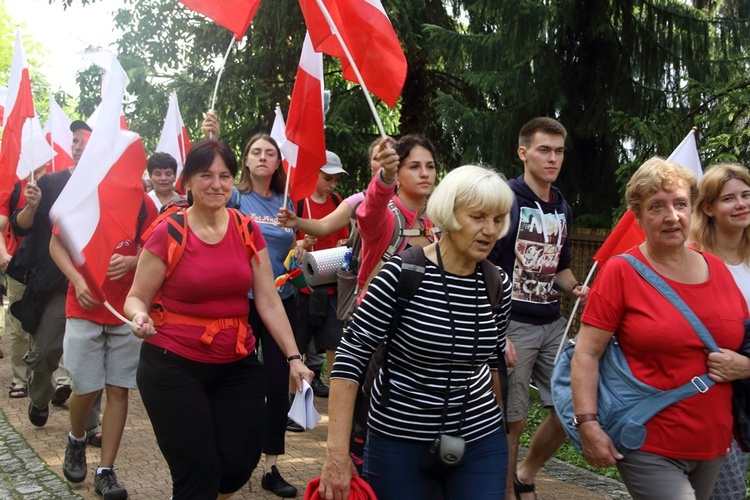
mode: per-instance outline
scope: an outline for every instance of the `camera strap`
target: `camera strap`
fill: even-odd
[[[440,272],[443,289],[448,307],[448,311],[452,334],[451,353],[448,375],[448,380],[444,394],[444,403],[441,418],[441,425],[439,433],[443,433],[447,416],[450,396],[450,385],[452,376],[453,360],[453,356],[455,352],[456,340],[456,327],[450,304],[450,295],[448,291],[447,281],[441,255],[439,242],[436,246],[437,253],[438,267]],[[467,377],[464,400],[462,406],[457,433],[460,438],[466,410],[468,405],[470,390],[470,377]],[[471,360],[473,369],[473,362],[475,358],[478,347],[479,330],[478,325],[478,315],[475,315],[474,332],[474,336]],[[475,268],[475,296],[477,303],[479,307],[479,286]]]

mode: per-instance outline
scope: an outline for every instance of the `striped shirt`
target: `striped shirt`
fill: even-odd
[[[400,324],[390,339],[388,349],[388,378],[389,398],[387,406],[382,403],[383,375],[382,368],[374,384],[368,423],[371,431],[389,438],[413,442],[431,442],[440,432],[446,387],[450,387],[448,412],[442,433],[460,435],[470,443],[501,428],[502,415],[492,390],[491,369],[496,369],[497,355],[504,355],[506,331],[509,319],[511,282],[503,272],[503,301],[493,314],[479,263],[471,276],[458,276],[445,272],[448,292],[446,296],[438,267],[426,258],[425,273],[419,289],[402,313]],[[336,361],[331,377],[358,382],[363,379],[370,356],[385,337],[395,307],[397,282],[401,272],[401,257],[397,255],[388,262],[372,282],[337,350]],[[469,395],[463,422],[459,433],[459,422],[467,391]],[[456,329],[454,333],[451,316]]]

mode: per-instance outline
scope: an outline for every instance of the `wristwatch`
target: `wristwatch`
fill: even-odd
[[[598,421],[597,414],[581,414],[579,415],[574,415],[573,421],[573,425],[576,429],[583,423],[590,421]]]

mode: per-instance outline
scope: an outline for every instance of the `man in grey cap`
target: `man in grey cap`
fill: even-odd
[[[319,397],[328,397],[328,388],[320,376],[323,360],[327,358],[329,371],[332,365],[334,356],[343,332],[343,323],[336,318],[337,297],[335,285],[329,288],[311,290],[307,287],[301,288],[297,294],[298,322],[295,335],[300,352],[306,352],[305,363],[315,374],[312,386],[314,394]],[[341,196],[334,192],[341,175],[346,173],[337,154],[327,150],[327,162],[320,170],[316,191],[310,197],[298,202],[296,212],[299,218],[321,219],[335,210],[342,200]],[[348,226],[325,236],[316,237],[297,231],[297,244],[308,251],[317,251],[336,247],[349,238]],[[286,429],[299,432],[302,428],[291,422]],[[321,356],[325,351],[326,357]]]

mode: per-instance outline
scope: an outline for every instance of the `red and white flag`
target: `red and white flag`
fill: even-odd
[[[22,143],[21,154],[16,172],[16,175],[19,179],[28,178],[34,170],[45,165],[52,160],[55,155],[54,149],[50,146],[46,140],[40,122],[36,116],[24,122],[22,133]]]
[[[200,13],[211,19],[218,24],[234,33],[236,39],[241,40],[245,35],[260,4],[260,0],[179,0],[183,5],[190,9]]]
[[[186,128],[180,112],[177,96],[176,92],[172,92],[161,134],[155,152],[162,152],[167,153],[174,157],[177,163],[176,186],[181,184],[180,180],[186,155],[190,149],[191,146]]]
[[[314,51],[308,34],[306,35],[287,117],[285,132],[286,140],[282,150],[289,164],[287,171],[290,197],[295,201],[308,197],[316,190],[319,169],[326,164],[326,151],[324,129],[323,100],[323,69],[322,54]]]
[[[17,30],[9,77],[7,98],[5,104],[2,138],[2,147],[0,151],[0,202],[6,200],[10,195],[17,180],[16,174],[21,157],[23,128],[26,121],[34,117],[35,113],[28,69],[21,41],[20,31]]]
[[[71,147],[73,139],[73,132],[70,131],[71,120],[62,109],[52,96],[50,96],[49,107],[49,118],[44,127],[43,132],[47,141],[52,147],[56,153],[52,161],[49,171],[52,172],[62,170],[73,165],[74,163],[71,153]]]
[[[361,74],[367,89],[391,107],[395,107],[406,80],[407,64],[400,42],[380,0],[322,0]],[[316,0],[299,0],[308,30],[315,49],[335,57],[340,58],[344,77],[350,81],[361,84],[354,70],[346,57],[345,52],[325,18]]]
[[[276,142],[280,149],[282,154],[282,164],[285,172],[288,172],[289,165],[284,152],[287,147],[286,144],[286,134],[285,130],[286,126],[280,107],[277,105],[275,109],[275,116],[270,135]]]
[[[602,265],[613,256],[621,254],[633,247],[645,241],[645,233],[638,224],[632,211],[627,210],[623,215],[593,258],[596,263]],[[677,163],[691,170],[699,180],[702,178],[703,172],[697,148],[695,137],[695,130],[691,131],[666,160]]]
[[[62,239],[96,299],[104,300],[101,287],[105,280],[110,258],[118,243],[132,236],[143,199],[141,176],[146,166],[146,156],[140,137],[134,132],[120,129],[120,114],[127,76],[113,54],[108,51],[109,57],[99,54],[93,61],[106,70],[104,98],[100,106],[99,116],[87,145],[71,178],[50,211],[50,218],[58,227]]]

